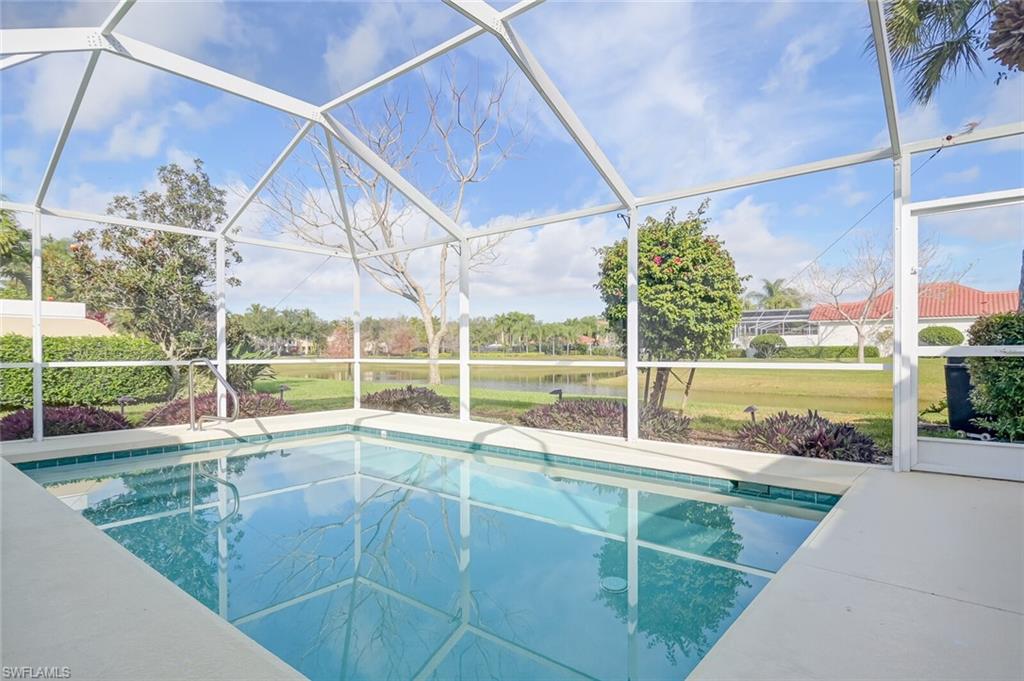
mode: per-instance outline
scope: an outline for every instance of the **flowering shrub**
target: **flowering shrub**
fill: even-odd
[[[756,423],[746,425],[739,431],[738,438],[741,444],[750,450],[816,458],[863,462],[881,461],[885,455],[871,437],[859,431],[850,423],[835,423],[813,411],[808,411],[806,415],[791,414],[784,411],[772,415]]]
[[[706,215],[709,203],[706,199],[697,209],[678,220],[675,209],[670,209],[660,221],[651,216],[636,226],[638,243],[637,295],[639,307],[641,358],[646,360],[685,361],[723,358],[732,343],[734,330],[741,317],[743,282],[723,241],[709,231],[710,218]],[[605,307],[603,315],[622,343],[620,350],[626,352],[627,293],[629,276],[627,238],[596,250],[600,261],[597,287]],[[670,378],[670,368],[661,367],[654,370],[654,377],[644,398],[646,403],[664,406]]]
[[[94,407],[84,406],[74,406],[58,407],[44,407],[43,422],[44,437],[127,429],[131,427],[130,423],[118,413]],[[15,440],[32,438],[33,418],[32,408],[18,410],[0,419],[0,440]]]
[[[619,401],[599,399],[566,399],[553,404],[534,407],[520,416],[520,423],[528,427],[616,436],[625,436],[626,405]],[[689,431],[690,419],[675,412],[649,404],[642,409],[640,417],[640,434],[641,438],[675,442],[684,441]]]
[[[453,409],[450,401],[428,388],[409,385],[403,388],[387,389],[364,395],[361,400],[361,406],[367,408],[417,414],[447,414],[452,413]]]
[[[239,418],[255,418],[294,413],[295,409],[277,396],[264,393],[249,392],[239,394]],[[187,398],[174,400],[151,410],[141,419],[139,426],[158,426],[184,424],[189,422],[189,402]],[[217,398],[215,392],[201,394],[196,397],[196,416],[217,414]]]

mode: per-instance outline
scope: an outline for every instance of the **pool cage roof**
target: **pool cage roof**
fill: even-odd
[[[887,146],[648,195],[637,194],[603,150],[511,20],[540,6],[543,0],[523,0],[500,11],[486,1],[442,0],[447,7],[472,23],[471,27],[327,102],[310,102],[119,32],[118,28],[137,0],[120,0],[99,26],[68,28],[21,28],[0,30],[1,71],[46,55],[73,52],[90,55],[32,203],[1,202],[2,208],[34,214],[33,244],[38,252],[41,215],[175,232],[214,240],[221,254],[226,241],[350,259],[358,275],[360,260],[452,243],[459,254],[459,348],[468,348],[469,298],[467,243],[474,239],[619,211],[636,221],[641,207],[886,159],[893,164],[894,225],[898,233],[905,196],[909,195],[910,155],[961,144],[1004,138],[1024,133],[1024,121],[970,130],[965,134],[909,141],[902,135],[882,1],[866,0],[873,53],[886,121]],[[371,148],[357,132],[343,124],[331,111],[487,34],[494,38],[615,197],[614,202],[482,229],[466,230],[423,191]],[[292,116],[299,121],[298,130],[227,220],[213,233],[188,225],[158,224],[49,205],[47,195],[101,54],[108,54],[181,77]],[[407,201],[443,230],[440,236],[422,242],[380,249],[360,249],[354,238],[342,178],[334,153],[327,189],[339,202],[348,242],[345,248],[277,242],[237,233],[238,222],[298,146],[310,134],[322,135],[328,148],[341,147],[395,188]],[[638,438],[637,369],[656,365],[638,357],[637,230],[630,228],[627,242],[629,258],[627,345],[628,407],[629,440]],[[460,352],[460,359],[447,361],[460,366],[460,416],[468,418],[469,352]],[[41,295],[39,276],[34,276],[32,290],[35,306],[34,369],[43,366],[38,320]],[[225,362],[223,301],[218,307],[219,361]],[[40,257],[33,258],[33,274],[39,275]],[[37,432],[41,433],[41,410],[36,408]],[[220,294],[223,298],[223,273],[219,271]],[[358,280],[356,276],[356,317],[358,321]],[[36,405],[42,404],[37,384]],[[353,363],[360,362],[358,348]],[[357,372],[356,407],[359,397]]]
[[[542,4],[543,0],[523,0],[500,12],[485,1],[443,0],[444,4],[470,21],[474,26],[325,103],[308,102],[116,31],[137,0],[120,0],[103,22],[97,27],[3,29],[0,71],[52,53],[85,52],[91,55],[32,204],[4,203],[10,209],[118,224],[119,219],[47,205],[47,194],[101,54],[107,53],[176,75],[290,115],[302,121],[301,127],[219,230],[219,235],[238,242],[308,251],[355,259],[382,255],[392,251],[359,251],[350,238],[350,249],[327,249],[266,242],[232,233],[232,229],[289,156],[315,127],[323,131],[328,143],[341,145],[392,185],[412,204],[443,229],[445,236],[393,250],[412,250],[601,214],[637,208],[775,180],[881,160],[897,162],[907,155],[957,144],[995,139],[1022,133],[1024,124],[1013,123],[976,130],[967,135],[908,142],[901,138],[891,62],[880,0],[867,0],[889,141],[889,146],[740,177],[648,195],[635,194],[557,87],[511,20]],[[486,33],[493,35],[612,192],[618,201],[468,233],[422,191],[376,153],[355,132],[341,123],[330,111],[450,52]],[[147,223],[135,226],[186,233],[207,238],[215,235],[185,226]],[[344,191],[338,194],[344,204]]]

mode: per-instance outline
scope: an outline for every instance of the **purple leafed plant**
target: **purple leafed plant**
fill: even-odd
[[[806,457],[861,462],[874,462],[882,459],[884,454],[872,438],[858,430],[852,424],[833,422],[810,409],[806,414],[791,414],[785,411],[774,414],[756,423],[745,425],[738,433],[739,442],[747,449]]]
[[[428,388],[409,385],[402,388],[387,389],[364,395],[361,400],[361,406],[365,408],[417,414],[447,414],[452,413],[453,409],[450,401]]]
[[[552,404],[532,408],[520,416],[520,423],[529,427],[617,436],[625,436],[626,404],[612,400],[596,399],[565,399]],[[686,441],[690,426],[690,418],[648,403],[642,408],[640,418],[640,436],[645,439],[679,442]]]
[[[48,437],[127,429],[133,426],[119,413],[95,407],[85,406],[44,407],[43,418],[44,435]],[[32,438],[33,420],[32,409],[19,409],[0,420],[0,440],[13,440]]]
[[[239,397],[239,418],[256,418],[294,413],[295,409],[277,396],[265,393],[241,393]],[[140,422],[139,426],[156,426],[173,425],[189,423],[189,402],[187,398],[172,401],[148,411]],[[217,397],[215,393],[207,393],[196,396],[196,416],[217,414]]]

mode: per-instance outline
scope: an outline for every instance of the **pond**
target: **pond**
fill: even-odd
[[[473,388],[509,391],[540,392],[546,393],[558,388],[579,395],[625,397],[624,385],[616,385],[609,381],[623,374],[623,370],[616,368],[607,369],[584,367],[579,368],[513,367],[476,367],[471,370]],[[381,368],[373,368],[369,365],[363,368],[363,381],[373,383],[421,383],[427,381],[428,367],[406,366],[389,366]],[[297,377],[336,380],[351,380],[348,366],[309,365],[300,367],[289,367],[287,371],[278,371],[280,375]],[[442,384],[458,386],[458,366],[441,366]]]

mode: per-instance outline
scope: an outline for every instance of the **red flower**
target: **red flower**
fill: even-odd
[[[654,256],[653,260],[656,265],[661,265],[663,261],[663,258],[659,255],[655,255],[657,256]]]

